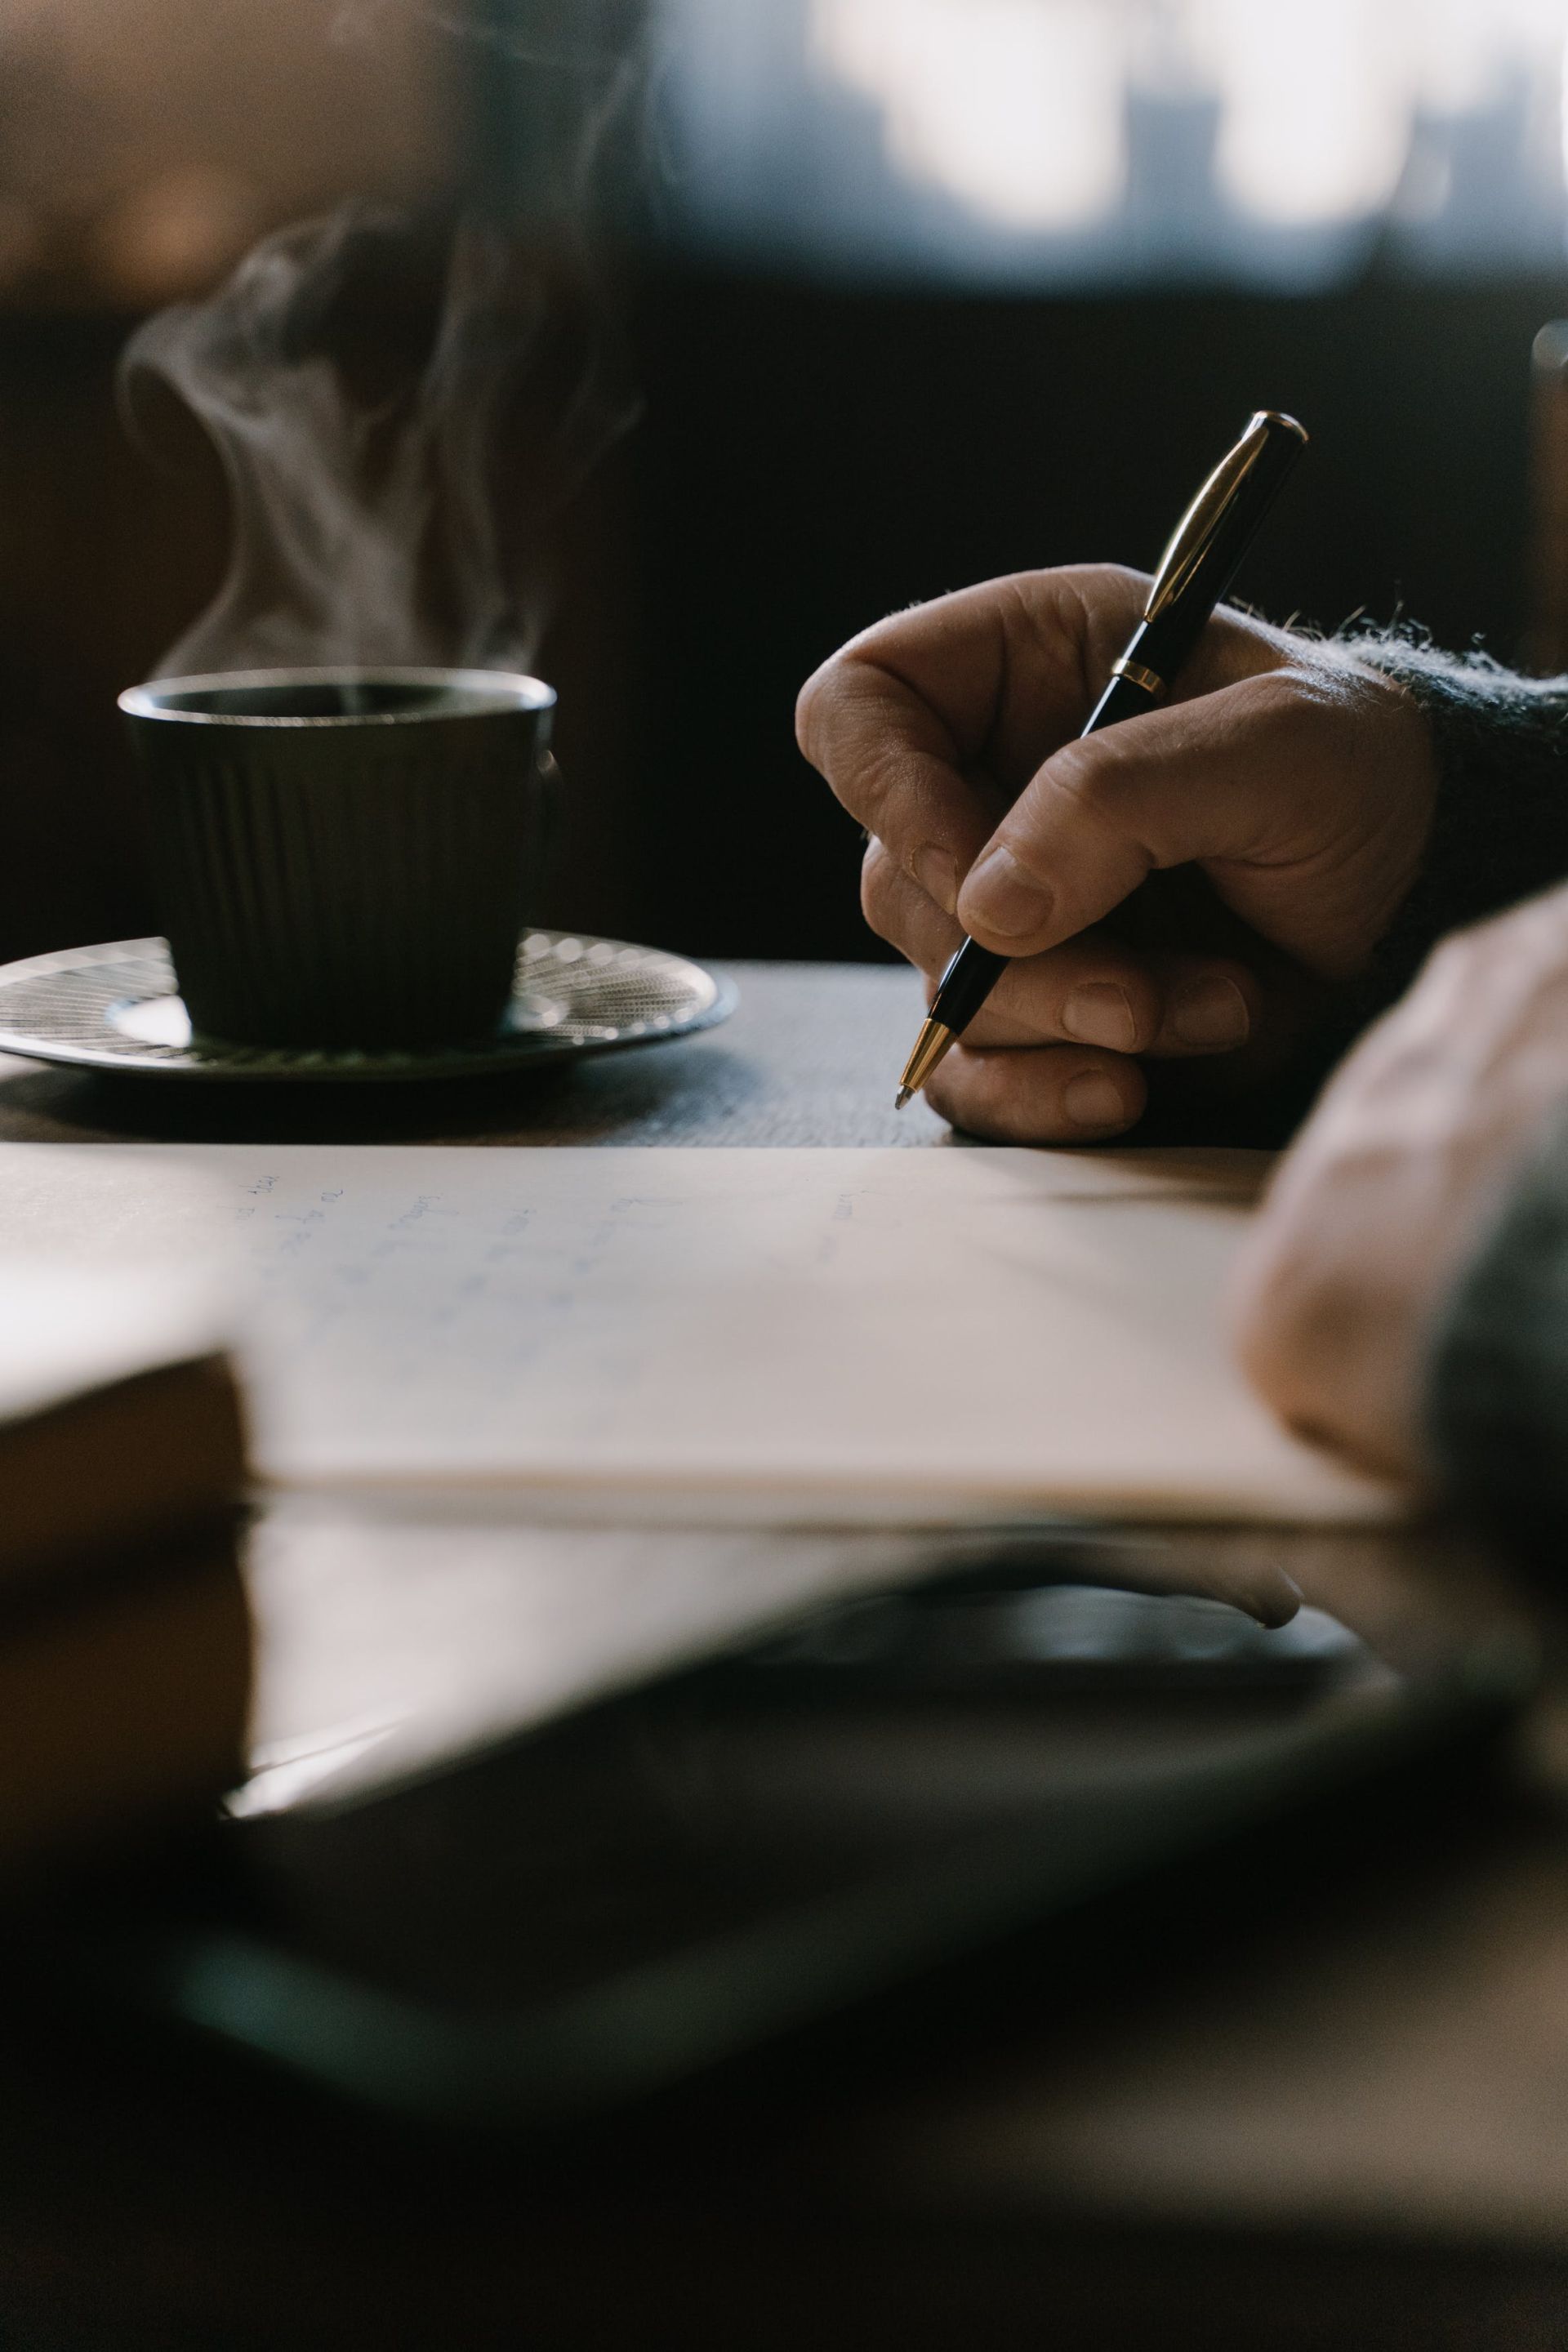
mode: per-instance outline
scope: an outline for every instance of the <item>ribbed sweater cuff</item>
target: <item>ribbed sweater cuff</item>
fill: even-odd
[[[1439,938],[1568,878],[1568,676],[1536,681],[1510,672],[1483,652],[1447,655],[1413,631],[1355,631],[1335,641],[1405,688],[1427,718],[1437,751],[1438,789],[1433,825],[1421,873],[1366,974],[1358,1010],[1370,1019],[1402,994]]]

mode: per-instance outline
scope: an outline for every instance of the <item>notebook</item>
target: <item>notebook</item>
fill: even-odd
[[[25,1260],[0,1254],[0,1600],[12,1586],[57,1581],[63,1570],[133,1552],[191,1526],[207,1527],[235,1508],[244,1485],[243,1435],[217,1301],[202,1286],[127,1266],[106,1279],[69,1264],[50,1264],[30,1251]]]
[[[95,1265],[211,1266],[242,1305],[255,1457],[264,1477],[288,1486],[455,1487],[504,1491],[537,1508],[912,1525],[1041,1513],[1127,1519],[1375,1522],[1399,1508],[1396,1497],[1294,1441],[1250,1394],[1231,1362],[1221,1321],[1223,1287],[1266,1162],[1251,1154],[1035,1151],[21,1144],[0,1147],[0,1209],[12,1247]]]
[[[235,1539],[247,1476],[238,1396],[207,1298],[165,1271],[49,1266],[30,1253],[25,1263],[0,1257],[0,1874],[11,1874],[203,1817],[242,1771],[252,1666],[251,1631]]]

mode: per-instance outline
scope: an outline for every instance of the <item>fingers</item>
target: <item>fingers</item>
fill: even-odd
[[[985,583],[893,616],[861,634],[819,668],[798,698],[796,726],[800,746],[852,814],[886,844],[900,866],[952,912],[955,886],[1006,808],[1048,755],[1075,737],[1142,611],[1147,578],[1116,565],[1063,567]],[[1279,666],[1288,658],[1288,640],[1245,615],[1218,613],[1182,675],[1182,700]]]
[[[862,739],[888,712],[900,728],[914,705],[938,723],[945,752],[961,770],[984,761],[1003,790],[1016,792],[1039,762],[1041,745],[1064,740],[1081,724],[1095,688],[1087,669],[1087,645],[1097,615],[1112,607],[1111,634],[1131,631],[1147,586],[1140,575],[1110,566],[1065,569],[981,583],[892,616],[857,635],[806,682],[796,707],[799,746],[858,816],[886,839],[875,780],[859,778],[856,753],[876,747]]]
[[[1129,1054],[1186,1056],[1234,1052],[1262,1025],[1266,1013],[1258,977],[1238,962],[1193,955],[1147,956],[1100,930],[1091,930],[1041,956],[1011,962],[965,1035],[970,1046],[982,1049],[1068,1040]],[[863,862],[862,898],[868,922],[933,982],[963,939],[960,928],[899,869],[880,844],[872,843]]]
[[[1092,937],[1073,941],[1033,965],[1008,967],[968,1032],[973,1045],[1012,1045],[1067,1038],[1129,1053],[1146,1048],[1159,1030],[1162,1009],[1158,989],[1132,953]],[[894,944],[933,982],[963,938],[958,925],[899,870],[880,845],[869,845],[863,868],[862,902],[870,928]]]
[[[799,696],[796,722],[800,746],[851,814],[885,844],[902,869],[951,913],[961,878],[1007,805],[1046,754],[1075,734],[1089,707],[1098,678],[1135,622],[1147,585],[1140,576],[1109,565],[1015,576],[935,600],[864,632],[815,673]],[[1101,636],[1113,648],[1100,659]]]
[[[1206,866],[1238,915],[1287,950],[1322,969],[1333,961],[1327,936],[1347,933],[1342,875],[1353,815],[1340,823],[1330,802],[1337,781],[1330,749],[1337,685],[1331,672],[1312,680],[1284,667],[1173,705],[1066,745],[1046,761],[1005,817],[965,882],[955,909],[960,923],[987,947],[1010,955],[1038,953],[1103,919],[1152,872],[1194,862]],[[1311,876],[1321,867],[1324,885],[1314,891]]]
[[[1118,1055],[1063,1045],[1006,1050],[979,1050],[963,1042],[952,1049],[927,1084],[925,1093],[933,1108],[955,1126],[991,1141],[1026,1145],[1104,1142],[1128,1130],[1141,1116],[1146,1100],[1146,1085],[1136,1063]]]

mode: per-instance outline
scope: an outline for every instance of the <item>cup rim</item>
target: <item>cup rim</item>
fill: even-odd
[[[512,710],[543,711],[558,699],[552,687],[527,674],[465,667],[342,664],[328,666],[268,667],[154,678],[123,690],[117,698],[119,709],[129,717],[225,728],[295,729],[393,727]],[[334,684],[440,687],[483,698],[477,706],[450,705],[367,712],[302,714],[209,711],[173,708],[165,698],[176,695],[253,688],[286,688]]]

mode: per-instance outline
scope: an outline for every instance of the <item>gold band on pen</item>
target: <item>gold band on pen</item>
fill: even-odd
[[[942,1022],[928,1018],[923,1025],[903,1072],[896,1105],[900,1108],[923,1088],[926,1081],[955,1041],[955,1032]]]
[[[1166,689],[1166,681],[1150,668],[1122,657],[1112,665],[1110,676],[1127,678],[1131,683],[1156,698],[1163,696]]]

